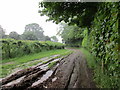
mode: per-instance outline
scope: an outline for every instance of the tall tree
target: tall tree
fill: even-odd
[[[79,43],[79,45],[82,41],[83,37],[82,33],[84,29],[80,28],[79,27],[74,25],[70,26],[65,23],[61,23],[60,25],[60,29],[58,33],[58,35],[60,35],[61,36],[63,40],[62,41],[67,44],[72,44]]]
[[[72,24],[77,24],[77,26],[83,27],[87,27],[89,28],[91,26],[92,22],[94,19],[94,17],[98,9],[100,3],[94,2],[88,2],[90,3],[86,2],[41,2],[40,5],[40,7],[44,8],[43,9],[39,11],[41,16],[45,15],[49,17],[48,21],[49,20],[53,20],[53,22],[58,23],[62,21],[66,21],[64,22],[74,25]]]
[[[34,33],[30,31],[26,31],[28,32],[24,32],[21,36],[23,40],[38,40],[38,39]]]
[[[5,31],[1,26],[0,24],[0,38],[4,38],[5,36]]]
[[[58,42],[58,40],[56,36],[52,36],[51,39],[51,41],[56,42]]]
[[[14,39],[19,40],[20,38],[20,36],[17,32],[13,31],[9,33],[9,37]]]
[[[30,33],[30,32],[34,34],[34,36],[38,39],[36,40],[44,41],[45,37],[43,33],[44,33],[43,29],[39,26],[40,25],[36,23],[33,23],[29,24],[25,26],[25,30],[23,34],[24,35],[26,35],[26,33]]]
[[[45,36],[45,41],[51,41],[51,40],[49,36]]]

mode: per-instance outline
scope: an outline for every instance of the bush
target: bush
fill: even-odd
[[[1,46],[0,48],[2,48],[2,60],[3,59],[13,58],[16,57],[29,54],[33,53],[37,53],[45,50],[62,49],[64,48],[64,44],[56,42],[46,41],[36,41],[22,40],[7,39],[1,39],[0,42],[2,42],[2,47]]]
[[[94,17],[94,22],[90,29],[90,34],[88,36],[88,40],[86,40],[86,38],[87,36],[84,37],[82,45],[88,49],[95,57],[97,64],[97,68],[95,68],[95,80],[96,80],[98,85],[101,85],[98,87],[109,88],[120,88],[120,83],[119,85],[120,79],[119,80],[120,74],[120,66],[118,54],[120,51],[118,43],[118,39],[120,38],[118,32],[118,9],[117,9],[119,5],[117,4],[119,3],[103,3],[100,8],[101,8],[96,14],[95,19]]]

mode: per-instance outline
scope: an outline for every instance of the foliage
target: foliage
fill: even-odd
[[[89,43],[87,44],[89,45],[85,46],[88,50],[92,52],[92,54],[96,57],[96,61],[98,66],[98,70],[95,71],[95,74],[97,83],[99,86],[100,87],[106,88],[111,87],[113,88],[120,87],[118,83],[119,82],[120,82],[119,76],[120,78],[120,67],[119,62],[118,53],[120,50],[117,48],[120,47],[118,44],[119,35],[118,34],[118,4],[116,3],[103,3],[99,9],[99,11],[97,13],[95,19],[94,17],[94,22],[91,28],[91,31],[88,37],[90,38],[85,42],[85,40],[83,40],[84,43]],[[107,78],[106,79],[106,80],[103,79]],[[105,9],[100,9],[103,8]],[[85,37],[83,38],[85,39]]]
[[[2,59],[13,58],[19,56],[25,55],[33,53],[37,53],[42,51],[45,50],[59,49],[63,49],[64,48],[64,44],[55,42],[47,41],[40,41],[42,42],[38,41],[33,41],[21,40],[7,39],[1,39],[0,42],[2,42],[2,48],[1,46],[2,50]]]
[[[115,85],[116,83],[120,83],[120,82],[117,78],[111,77],[103,73],[102,73],[100,65],[97,63],[93,55],[87,50],[83,48],[80,48],[80,52],[81,50],[85,56],[89,67],[93,69],[94,69],[94,80],[96,81],[97,85],[97,87],[102,88],[111,88],[112,87],[113,88],[113,86],[110,85],[112,84]]]
[[[58,33],[58,35],[59,35],[64,39],[62,40],[66,45],[73,46],[80,46],[83,38],[82,33],[82,29],[74,25],[75,26],[71,25],[73,26],[68,26],[67,24],[63,23],[61,23],[60,29]]]
[[[0,38],[10,38],[18,40],[32,40],[47,41],[51,41],[51,39],[56,42],[58,42],[58,39],[54,36],[50,38],[49,36],[45,36],[44,33],[43,29],[39,26],[40,25],[36,23],[32,23],[27,25],[26,24],[25,29],[22,35],[19,35],[17,32],[13,31],[8,34],[10,35],[6,35],[5,32],[5,31],[0,25]]]
[[[42,28],[37,24],[36,23],[32,23],[30,24],[29,24],[25,26],[25,30],[23,34],[22,33],[22,38],[25,40],[35,40],[44,41],[45,39],[45,37],[43,33],[44,32]]]
[[[84,37],[82,41],[82,45],[83,47],[87,47],[88,45],[88,29],[86,28],[83,32],[83,37]]]
[[[58,40],[56,36],[52,36],[51,39],[51,41],[56,42],[58,42]]]
[[[19,40],[20,38],[20,36],[17,32],[13,31],[9,33],[9,37],[14,39]]]
[[[85,55],[87,62],[88,66],[91,68],[96,68],[97,67],[97,63],[95,62],[95,58],[94,57],[89,51],[84,48],[80,48],[80,51]]]
[[[1,26],[0,24],[0,38],[4,38],[5,36],[5,31]]]
[[[38,39],[35,34],[31,31],[26,31],[28,32],[24,32],[22,35],[22,39],[25,40],[38,40]]]
[[[76,24],[79,26],[84,27],[88,26],[86,27],[90,27],[92,21],[93,21],[95,13],[97,12],[97,9],[99,5],[98,4],[100,3],[95,2],[91,2],[89,3],[85,2],[79,3],[81,2],[41,2],[40,5],[40,7],[44,8],[43,9],[39,11],[41,15],[41,16],[45,15],[49,17],[48,21],[49,20],[53,20],[53,22],[60,23],[58,22],[65,21],[66,23],[73,24],[71,25]]]
[[[49,36],[45,36],[45,41],[51,41],[51,38]]]
[[[85,47],[95,56],[96,61],[95,61],[97,64],[97,69],[95,72],[96,76],[95,79],[100,88],[120,88],[119,82],[120,84],[120,63],[118,55],[119,52],[120,54],[120,43],[118,46],[118,40],[120,40],[120,36],[119,37],[118,33],[119,32],[120,35],[120,30],[118,31],[118,10],[119,6],[120,3],[114,2],[94,3],[82,2],[51,2],[42,2],[40,5],[45,8],[40,11],[41,15],[47,15],[49,18],[49,20],[52,20],[57,23],[64,21],[69,24],[74,24],[80,27],[84,29],[84,27],[88,29],[84,31],[84,38],[82,44]],[[74,37],[79,33],[78,35],[80,35],[79,31],[75,31],[77,32],[74,34],[73,33],[74,30],[70,30],[72,27],[71,28],[67,30],[67,29],[62,32],[65,32],[66,32],[66,37],[63,33],[64,37],[64,39],[68,40],[68,38],[73,39],[74,41]],[[75,42],[71,40],[71,43],[75,43]],[[83,31],[82,29],[80,30]],[[69,34],[70,32],[70,36]]]

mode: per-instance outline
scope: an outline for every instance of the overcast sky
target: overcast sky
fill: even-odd
[[[17,33],[22,34],[24,30],[25,26],[26,25],[32,23],[37,23],[43,28],[45,36],[46,35],[51,36],[56,35],[58,27],[59,26],[51,22],[46,22],[47,17],[45,16],[40,16],[38,12],[39,8],[38,7],[38,2],[42,0],[0,0],[0,25],[5,29],[6,33],[7,34],[8,34],[12,31],[16,31]]]

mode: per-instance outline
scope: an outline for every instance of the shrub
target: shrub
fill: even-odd
[[[25,55],[33,53],[37,53],[45,50],[62,49],[64,48],[64,44],[56,42],[46,41],[36,41],[22,40],[7,39],[0,39],[0,42],[2,42],[2,47],[1,46],[0,48],[2,48],[2,55],[2,59],[13,58],[19,56]]]

